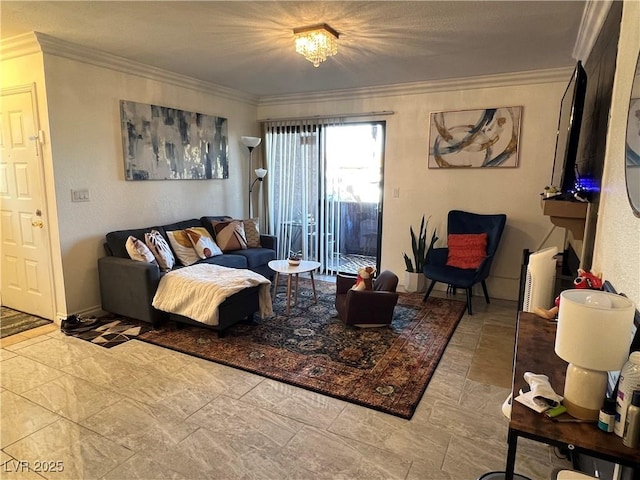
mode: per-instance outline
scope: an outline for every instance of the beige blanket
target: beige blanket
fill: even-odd
[[[230,268],[216,265],[204,264],[198,264],[172,271],[163,276],[153,300],[152,305],[159,310],[181,315],[202,323],[215,326],[219,324],[218,315],[218,307],[227,298],[243,289],[259,285],[259,312],[262,319],[272,314],[272,304],[270,294],[270,281],[261,275],[250,270]]]

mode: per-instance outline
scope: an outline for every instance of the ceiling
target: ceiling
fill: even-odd
[[[6,1],[0,3],[0,39],[34,31],[44,33],[53,37],[261,97],[286,94],[390,85],[573,66],[572,54],[586,1],[432,1],[316,2],[280,1],[120,1]],[[338,54],[316,68],[294,50],[292,28],[326,22],[340,33]]]

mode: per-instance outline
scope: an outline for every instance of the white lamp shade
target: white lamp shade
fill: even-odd
[[[257,177],[261,179],[265,177],[267,173],[267,170],[263,168],[259,168],[254,170]]]
[[[635,310],[634,303],[627,298],[620,295],[599,291],[580,289],[574,289],[561,292],[558,319],[558,324],[555,343],[555,353],[566,361],[582,368],[600,371],[612,371],[619,370],[628,358]]]
[[[254,148],[258,146],[261,142],[261,138],[259,137],[241,136],[241,141],[246,147],[250,148]]]

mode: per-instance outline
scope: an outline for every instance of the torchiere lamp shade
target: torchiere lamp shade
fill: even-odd
[[[261,143],[261,137],[241,136],[241,141],[244,145],[250,149],[252,149],[256,147]]]

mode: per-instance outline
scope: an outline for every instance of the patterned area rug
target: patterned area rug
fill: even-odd
[[[401,293],[391,327],[361,329],[344,325],[338,318],[334,306],[335,284],[316,281],[319,303],[314,305],[310,282],[306,279],[300,279],[299,302],[288,317],[284,315],[286,308],[284,294],[279,294],[274,302],[275,317],[257,321],[252,324],[236,324],[228,329],[225,336],[218,338],[215,332],[201,327],[183,326],[179,329],[172,322],[141,334],[138,339],[237,368],[401,417],[410,419],[427,386],[448,342],[464,312],[465,302],[431,297],[426,303],[422,303],[422,295]]]
[[[76,333],[68,335],[102,346],[106,348],[110,348],[135,338],[141,333],[152,328],[149,324],[129,319],[123,320],[121,317],[111,316],[100,318],[100,325],[89,331]]]
[[[18,311],[2,306],[0,314],[0,338],[3,338],[47,324],[52,323],[51,321],[46,319]]]

